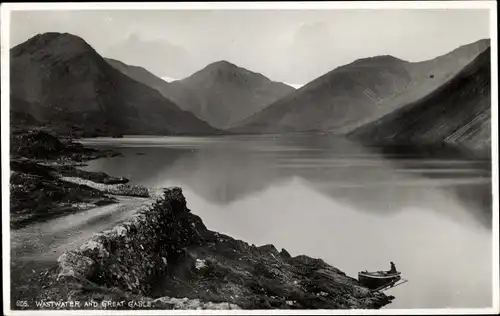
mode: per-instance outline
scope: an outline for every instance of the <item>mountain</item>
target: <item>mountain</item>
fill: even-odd
[[[245,133],[277,133],[311,131],[317,130],[328,131],[339,134],[345,134],[360,126],[376,119],[404,105],[417,100],[432,92],[451,78],[489,46],[489,40],[481,40],[470,44],[462,46],[447,54],[428,61],[418,62],[408,62],[389,55],[360,59],[335,69],[316,79],[252,116],[233,125],[229,130],[234,132]]]
[[[275,101],[296,90],[291,87],[279,82],[274,82],[262,75],[237,66],[226,61],[220,61],[211,64],[187,78],[172,82],[167,95],[184,109],[192,112],[201,119],[218,128],[225,128],[261,110]]]
[[[211,64],[187,78],[168,83],[142,68],[133,66],[127,66],[113,60],[107,60],[111,65],[125,74],[156,89],[183,109],[192,112],[199,118],[218,128],[223,129],[234,123],[243,119],[263,109],[268,105],[294,91],[296,89],[282,83],[272,81],[262,75],[237,66],[226,61],[220,61]]]
[[[144,68],[139,66],[129,65],[121,61],[109,58],[104,59],[112,66],[127,76],[133,79],[159,91],[163,89],[167,89],[168,82],[158,77]]]
[[[126,134],[189,134],[212,133],[217,131],[190,113],[181,109],[154,89],[128,77],[109,65],[92,47],[79,37],[66,33],[46,33],[37,35],[25,42],[11,49],[11,112],[16,113],[14,117],[29,115],[35,120],[60,131],[78,130],[85,134],[105,135]]]
[[[448,82],[432,93],[418,101],[407,105],[369,124],[363,126],[350,133],[349,137],[355,138],[368,143],[387,145],[425,145],[448,144],[471,149],[477,152],[489,153],[491,144],[491,106],[490,49],[488,48]]]

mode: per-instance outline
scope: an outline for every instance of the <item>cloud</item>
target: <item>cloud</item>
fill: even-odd
[[[170,77],[181,78],[188,76],[194,71],[190,54],[182,47],[173,44],[163,39],[145,39],[139,33],[133,32],[125,38],[111,45],[103,50],[103,54],[107,57],[117,59],[129,64],[143,67],[161,77],[168,76]]]
[[[294,34],[293,40],[290,46],[288,55],[289,69],[294,69],[293,73],[289,74],[289,81],[296,82],[307,82],[317,77],[331,69],[330,65],[335,62],[338,55],[338,50],[336,52],[335,37],[327,24],[320,22],[314,23],[306,23],[301,25]]]

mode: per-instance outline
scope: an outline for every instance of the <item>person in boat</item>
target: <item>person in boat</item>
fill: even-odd
[[[389,271],[388,272],[392,274],[393,273],[397,273],[396,267],[394,263],[391,261],[390,263],[391,267]]]

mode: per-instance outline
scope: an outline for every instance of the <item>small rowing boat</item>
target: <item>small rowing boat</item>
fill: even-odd
[[[406,282],[408,280],[401,280],[401,272],[378,271],[374,272],[363,271],[358,273],[358,279],[361,284],[366,287],[374,291],[379,291],[388,288],[396,286]],[[398,284],[397,284],[400,280],[404,281]]]

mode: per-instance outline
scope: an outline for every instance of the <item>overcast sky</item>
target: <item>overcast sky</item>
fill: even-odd
[[[127,63],[142,66],[159,76],[177,78],[185,77],[214,61],[227,60],[240,66],[263,74],[273,80],[296,84],[303,84],[339,66],[357,59],[376,55],[387,54],[411,61],[430,59],[464,45],[489,36],[489,12],[485,10],[458,9],[440,10],[324,10],[294,11],[290,10],[218,11],[174,10],[114,11],[93,10],[55,11],[13,11],[11,17],[11,46],[16,45],[41,32],[67,32],[80,36],[105,57],[115,58]]]

